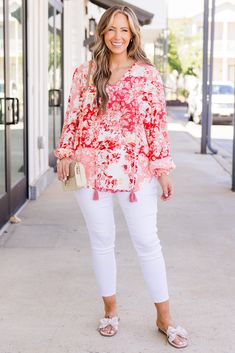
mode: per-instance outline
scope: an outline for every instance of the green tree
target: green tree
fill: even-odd
[[[178,75],[180,75],[183,71],[182,63],[181,62],[176,46],[176,38],[172,31],[170,31],[168,39],[168,63],[169,71],[171,72],[175,70],[177,71]]]
[[[192,18],[183,18],[179,19],[169,19],[169,26],[170,32],[169,39],[169,43],[172,47],[169,51],[171,50],[173,54],[173,59],[176,58],[174,51],[176,52],[178,57],[180,61],[182,71],[177,70],[177,67],[175,67],[176,71],[184,75],[188,75],[199,76],[200,71],[202,66],[202,45],[201,47],[202,40],[200,32],[193,34],[191,29],[192,25]],[[172,70],[169,66],[170,73]],[[176,62],[177,65],[177,59]]]
[[[201,69],[202,59],[202,53],[201,49],[199,45],[199,35],[192,36],[190,32],[186,30],[189,25],[189,20],[182,20],[170,23],[170,30],[168,38],[168,71],[171,72],[175,71],[176,75],[176,95],[177,99],[182,96],[187,99],[188,91],[183,87],[179,87],[179,79],[188,75],[198,77]]]

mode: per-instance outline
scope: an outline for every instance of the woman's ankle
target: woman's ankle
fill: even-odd
[[[156,322],[158,323],[156,324],[162,328],[167,328],[167,327],[172,325],[172,318],[170,314],[171,313],[164,313],[160,314],[158,313]]]
[[[168,301],[157,303],[155,303],[155,306],[157,310],[157,321],[156,319],[157,326],[163,329],[167,329],[167,327],[171,325],[172,321],[169,305],[169,300],[166,300]]]
[[[108,317],[113,318],[111,317],[117,316],[117,308],[116,306],[112,307],[108,306],[105,305],[104,308],[105,313],[105,317]]]
[[[105,317],[110,317],[117,316],[117,310],[116,297],[114,296],[110,296],[112,297],[103,297],[104,305]]]
[[[117,311],[114,311],[110,312],[105,310],[105,318],[112,318],[116,316],[117,316]]]
[[[160,318],[158,317],[156,321],[157,326],[162,329],[166,330],[169,326],[174,326],[174,324],[171,318]]]

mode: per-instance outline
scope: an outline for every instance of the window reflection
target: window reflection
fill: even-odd
[[[24,117],[23,94],[23,28],[22,24],[23,20],[22,11],[22,0],[9,0],[9,16],[8,18],[9,24],[9,89],[10,97],[17,98],[19,99],[19,123],[15,125],[10,125],[11,135],[10,133],[11,145],[11,188],[25,175],[24,164],[24,136],[23,132],[24,126],[23,117]]]

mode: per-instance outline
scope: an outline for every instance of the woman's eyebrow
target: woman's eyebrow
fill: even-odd
[[[110,27],[109,25],[109,28],[113,28],[116,29],[116,27],[111,25]],[[121,29],[128,29],[128,27],[121,27]]]

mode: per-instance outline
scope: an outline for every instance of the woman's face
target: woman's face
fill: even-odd
[[[127,48],[130,42],[132,35],[129,25],[127,17],[123,14],[118,13],[114,17],[113,21],[108,26],[107,31],[104,35],[104,37],[105,43],[109,50],[114,54],[122,54],[123,52],[127,52]]]

